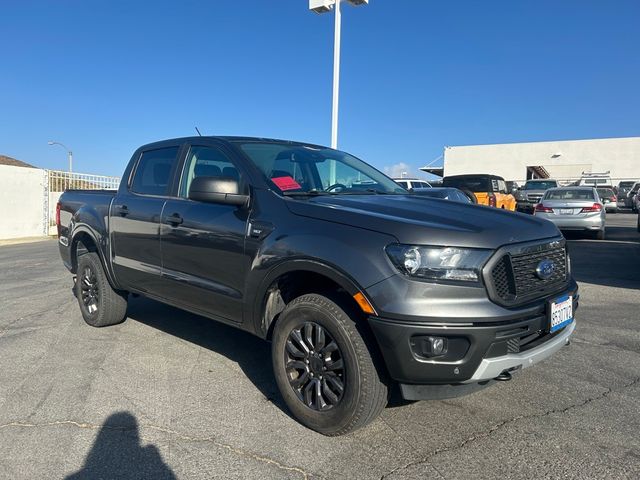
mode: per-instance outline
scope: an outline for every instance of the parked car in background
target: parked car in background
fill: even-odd
[[[625,200],[624,206],[627,208],[631,208],[634,212],[638,211],[636,204],[637,197],[640,190],[640,182],[636,182],[627,193]]]
[[[573,186],[549,189],[544,195],[541,201],[535,208],[534,215],[552,222],[561,230],[577,230],[592,233],[599,239],[605,239],[605,226],[606,212],[595,188],[591,187],[580,187]]]
[[[448,200],[464,203],[475,203],[475,197],[472,199],[466,194],[462,191],[456,188],[448,187],[437,187],[433,188],[421,189],[415,192],[419,195]]]
[[[515,192],[517,192],[520,188],[519,184],[515,181],[505,181],[507,187],[507,191],[510,193],[515,196]]]
[[[65,265],[75,277],[74,290],[85,323],[99,328],[124,322],[129,294],[143,295],[241,329],[270,341],[274,379],[292,416],[310,428],[328,435],[340,435],[361,427],[376,418],[388,401],[391,386],[397,385],[405,400],[448,398],[477,391],[544,360],[567,344],[575,327],[574,314],[579,301],[578,287],[570,271],[565,239],[552,223],[499,210],[428,198],[406,191],[379,171],[347,153],[320,146],[288,141],[241,137],[192,137],[162,141],[141,147],[133,154],[117,191],[65,191],[57,204],[56,218],[60,254]]]
[[[629,192],[633,187],[637,181],[621,181],[618,185],[618,190],[616,193],[620,208],[625,206],[626,199]]]
[[[514,211],[516,207],[516,202],[514,196],[509,193],[504,179],[500,176],[484,174],[469,174],[463,175],[447,176],[443,178],[443,186],[457,188],[465,193],[470,192],[476,197],[478,204]]]
[[[431,188],[431,185],[427,181],[419,179],[413,178],[392,178],[397,184],[410,191],[417,189],[422,189]]]
[[[612,188],[604,188],[600,187],[596,189],[599,196],[605,208],[606,212],[617,213],[618,207],[617,201],[617,197]]]
[[[533,213],[535,207],[540,201],[546,191],[551,188],[559,187],[558,181],[551,179],[533,179],[527,181],[522,188],[517,191],[515,195],[517,211],[527,213]]]
[[[599,173],[591,173],[583,172],[581,179],[577,182],[577,186],[600,187],[606,187],[613,188],[613,184],[609,172]]]

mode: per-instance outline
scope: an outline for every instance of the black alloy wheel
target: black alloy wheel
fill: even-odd
[[[272,337],[272,360],[275,379],[283,399],[292,415],[305,426],[326,435],[341,435],[362,427],[377,417],[387,403],[388,395],[386,371],[372,334],[367,330],[366,319],[348,299],[337,293],[331,292],[326,295],[311,293],[302,295],[290,301],[275,321]]]
[[[87,265],[83,270],[82,274],[80,277],[81,300],[85,306],[86,310],[90,315],[94,315],[98,312],[100,297],[97,282],[97,277],[91,266]]]
[[[116,290],[110,284],[98,255],[94,252],[87,252],[78,256],[77,263],[77,274],[74,287],[74,292],[79,304],[82,316],[86,323],[95,327],[103,327],[121,323],[126,318],[127,300],[127,292]]]
[[[339,404],[344,394],[346,377],[343,355],[338,345],[329,332],[320,325],[314,322],[306,322],[302,326],[292,329],[287,338],[285,352],[285,364],[289,384],[299,399],[308,407],[317,411],[329,410]]]

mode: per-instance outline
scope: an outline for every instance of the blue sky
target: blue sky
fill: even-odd
[[[135,147],[157,139],[193,135],[196,124],[203,133],[267,136],[330,144],[333,14],[318,16],[307,11],[307,0],[175,1],[8,0],[3,2],[0,26],[0,152],[45,168],[66,168],[65,151],[46,145],[50,138],[64,143],[74,150],[75,171],[119,176]],[[636,0],[500,0],[493,1],[371,0],[369,7],[343,7],[342,77],[339,148],[355,154],[381,169],[413,171],[442,154],[444,145],[455,145],[640,135],[640,2]]]

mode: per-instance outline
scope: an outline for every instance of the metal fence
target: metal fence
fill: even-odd
[[[96,190],[97,189],[117,189],[119,185],[120,181],[119,177],[97,175],[67,172],[63,171],[48,170],[48,192],[63,192],[68,189]]]

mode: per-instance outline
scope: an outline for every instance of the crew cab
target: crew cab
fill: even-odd
[[[578,288],[572,277],[564,238],[551,222],[481,206],[439,200],[411,193],[374,168],[347,153],[312,144],[248,137],[192,137],[162,141],[141,147],[133,154],[117,191],[66,191],[56,206],[60,255],[75,279],[74,290],[83,319],[91,326],[104,327],[125,321],[129,294],[142,295],[226,323],[270,341],[275,381],[292,415],[306,426],[327,435],[339,435],[366,425],[384,409],[392,384],[399,384],[402,395],[411,400],[455,397],[484,388],[549,357],[567,343],[575,327],[574,315],[579,303]]]

